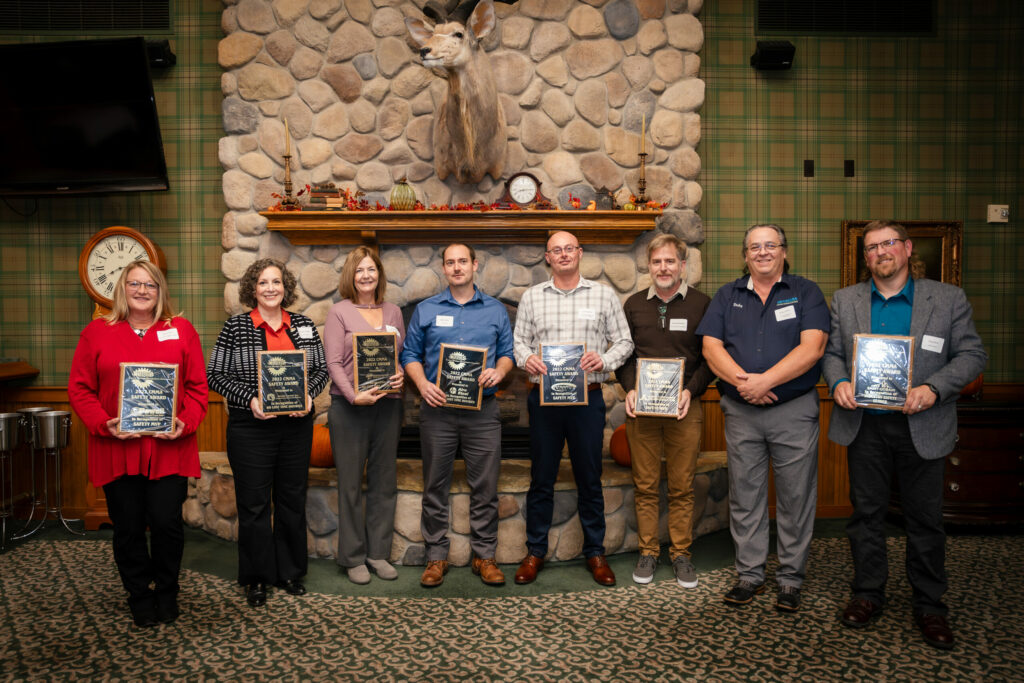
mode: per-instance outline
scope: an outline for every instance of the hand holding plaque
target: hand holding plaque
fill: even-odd
[[[307,407],[307,391],[306,354],[305,350],[290,350],[286,351],[258,351],[259,383],[259,399],[262,412],[266,415],[285,415],[305,412]]]
[[[146,435],[169,434],[174,432],[177,403],[177,381],[179,366],[175,364],[155,363],[131,363],[125,362],[120,364],[120,383],[118,413],[118,432]]]
[[[586,405],[588,401],[587,390],[587,373],[582,369],[580,364],[583,356],[586,352],[586,344],[581,342],[559,344],[540,344],[540,358],[547,368],[547,375],[541,375],[540,396],[540,405],[548,406]]]
[[[441,343],[436,384],[445,394],[445,406],[449,407],[476,410],[481,410],[483,387],[479,383],[479,377],[486,367],[487,355],[487,348],[447,344]]]
[[[640,416],[677,418],[683,389],[683,372],[685,359],[638,358],[636,370],[636,403],[634,413]]]
[[[385,391],[389,393],[400,393],[400,390],[392,388],[390,378],[397,373],[398,364],[397,351],[397,333],[353,333],[352,338],[354,362],[353,367],[355,390],[356,394],[371,390]]]
[[[854,339],[853,370],[853,381],[854,401],[858,406],[883,409],[898,410],[903,408],[911,382],[914,347],[913,337],[864,334],[855,334]]]

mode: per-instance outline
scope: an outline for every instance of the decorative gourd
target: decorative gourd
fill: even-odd
[[[310,461],[310,467],[316,467],[329,468],[334,466],[334,461],[330,439],[329,430],[326,425],[314,425]]]
[[[623,210],[628,211],[634,211],[637,209],[636,208],[635,204],[631,201],[625,203],[622,207]]]
[[[407,182],[404,176],[397,181],[392,189],[390,195],[390,205],[392,209],[404,211],[413,210],[416,204],[416,196],[415,191]]]

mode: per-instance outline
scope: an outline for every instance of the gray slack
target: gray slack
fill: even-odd
[[[730,526],[736,553],[735,565],[739,579],[759,584],[765,581],[765,566],[769,549],[768,486],[770,460],[775,482],[778,568],[775,579],[780,586],[801,587],[805,575],[816,509],[817,489],[817,454],[819,434],[819,401],[816,388],[803,395],[777,406],[763,407],[753,406],[723,395],[720,404],[724,415],[730,489]]]
[[[330,439],[338,478],[338,536],[337,565],[348,568],[365,564],[366,558],[386,560],[390,557],[397,495],[396,470],[396,455],[401,423],[402,400],[384,397],[372,405],[360,406],[351,404],[343,396],[333,395],[329,414]],[[365,502],[363,491],[364,468],[366,479]]]
[[[460,445],[470,491],[469,515],[472,551],[480,558],[493,558],[496,552],[498,519],[497,484],[500,470],[501,450],[500,446],[501,426],[497,401],[492,396],[483,398],[481,411],[450,408],[435,408],[423,403],[420,412],[420,427],[424,488],[422,500],[421,529],[425,542],[427,560],[445,560],[448,555],[450,543],[447,533],[449,529],[449,499],[454,461]]]

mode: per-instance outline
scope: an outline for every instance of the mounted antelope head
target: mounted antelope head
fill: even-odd
[[[477,183],[488,173],[495,180],[500,180],[504,166],[507,143],[505,118],[498,96],[488,56],[479,43],[495,29],[496,17],[492,0],[480,0],[466,22],[448,21],[447,15],[434,17],[440,21],[432,28],[419,19],[406,18],[405,22],[411,38],[418,47],[422,64],[448,81],[447,95],[435,113],[433,136],[435,170],[442,181],[452,173],[460,183]]]

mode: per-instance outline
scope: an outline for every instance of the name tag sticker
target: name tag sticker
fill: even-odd
[[[435,325],[439,327],[453,327],[454,323],[454,317],[449,315],[437,315],[435,319]]]
[[[775,314],[776,320],[780,322],[782,321],[796,318],[795,306],[790,305],[775,310]]]
[[[922,349],[933,352],[938,353],[942,351],[944,344],[944,339],[942,338],[929,335],[923,335],[921,345]]]
[[[592,320],[592,321],[597,319],[596,312],[594,309],[586,308],[578,309],[578,318],[584,320]]]
[[[157,335],[158,341],[176,340],[180,338],[179,337],[178,330],[175,328],[157,330]]]
[[[687,319],[683,318],[684,319],[670,319],[669,326],[670,331],[687,331],[688,327],[688,323]]]
[[[313,332],[313,328],[309,326],[302,326],[297,328],[298,336],[302,339],[312,339],[314,336]]]

